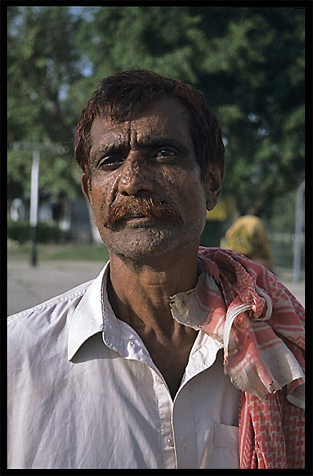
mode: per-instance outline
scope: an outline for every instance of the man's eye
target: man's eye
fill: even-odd
[[[159,150],[158,150],[156,154],[156,155],[157,158],[161,158],[174,157],[176,154],[175,150],[174,150],[170,148],[163,148]]]
[[[98,164],[98,167],[105,170],[113,170],[119,167],[123,161],[121,158],[122,157],[118,157],[110,156],[111,157],[106,157],[100,160]]]

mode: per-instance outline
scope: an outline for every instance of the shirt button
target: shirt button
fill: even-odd
[[[166,436],[165,441],[166,446],[172,447],[174,446],[174,442],[172,437],[167,437]]]

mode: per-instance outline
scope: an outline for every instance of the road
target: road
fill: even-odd
[[[38,267],[31,267],[27,262],[17,261],[8,261],[8,315],[12,314],[31,307],[64,292],[97,276],[105,263],[100,262],[72,261],[49,261],[41,262]],[[291,281],[283,282],[304,306],[305,290],[304,282],[294,284]]]

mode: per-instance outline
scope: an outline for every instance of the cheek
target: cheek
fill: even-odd
[[[104,184],[98,180],[93,180],[92,182],[90,194],[91,200],[91,205],[95,218],[96,222],[105,215],[108,205],[109,201],[108,196],[109,198],[109,193],[110,187],[108,184]]]
[[[178,204],[184,207],[189,210],[194,210],[197,214],[206,213],[206,200],[204,188],[201,182],[200,178],[197,173],[187,173],[183,171],[178,171],[176,175],[168,178],[168,189],[169,193],[178,200]]]

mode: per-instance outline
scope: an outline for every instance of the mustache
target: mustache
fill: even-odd
[[[104,224],[105,227],[112,228],[124,220],[136,217],[144,217],[155,218],[167,221],[175,221],[181,223],[183,222],[182,218],[178,212],[169,204],[164,200],[157,200],[152,198],[138,197],[129,198],[110,206]]]

